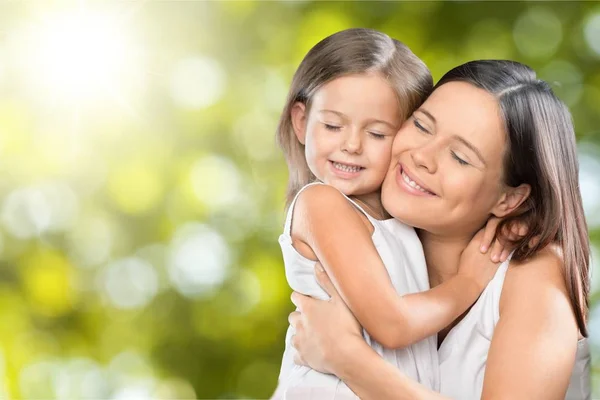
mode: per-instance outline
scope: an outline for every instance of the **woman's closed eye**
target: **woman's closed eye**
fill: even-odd
[[[469,163],[461,158],[453,151],[451,151],[451,154],[454,159],[461,165],[470,165]]]
[[[431,134],[429,130],[428,130],[422,125],[418,119],[414,118],[413,117],[413,122],[415,127],[422,132],[427,134]]]

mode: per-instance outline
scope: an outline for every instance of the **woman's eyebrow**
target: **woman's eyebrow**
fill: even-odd
[[[430,112],[425,109],[421,108],[420,108],[416,111],[425,114],[435,125],[437,122],[435,118]]]
[[[479,159],[483,164],[484,166],[488,166],[484,159],[479,150],[472,144],[462,137],[458,135],[453,135],[451,138],[458,141],[474,152]],[[435,125],[437,122],[435,117],[429,112],[425,109],[421,108],[416,111],[425,114]]]

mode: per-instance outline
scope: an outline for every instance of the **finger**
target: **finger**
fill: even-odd
[[[510,255],[510,250],[505,248],[502,252],[500,258],[500,262],[503,262],[507,260],[509,255]]]
[[[336,289],[332,282],[320,263],[316,263],[315,268],[315,273],[317,281],[326,293],[330,296],[330,300],[337,296],[338,294]]]
[[[509,235],[506,236],[506,238],[508,241],[515,242],[522,238],[521,237],[518,233],[515,233],[515,231],[511,230],[509,234]]]
[[[495,236],[497,227],[500,221],[500,218],[491,217],[488,221],[484,229],[484,233],[480,245],[480,250],[482,253],[486,253],[492,243]]]
[[[500,257],[504,248],[503,244],[498,240],[496,240],[492,246],[492,248],[490,254],[491,260],[494,262],[498,262],[500,261]]]
[[[540,240],[540,236],[534,236],[529,242],[529,247],[531,248],[536,247]]]
[[[301,313],[297,311],[293,311],[295,312],[290,313],[288,317],[288,321],[292,327],[296,329],[296,328],[300,321],[301,317]]]
[[[527,228],[522,226],[521,223],[517,222],[512,225],[511,229],[510,240],[515,241],[519,240],[520,239],[525,235],[523,233],[522,235],[523,228],[525,228],[525,232]]]
[[[511,225],[510,231],[508,237],[511,241],[516,241],[521,239],[526,235],[528,231],[528,227],[525,223],[518,221],[514,221]]]
[[[520,223],[519,233],[518,231],[519,236],[523,237],[527,235],[528,231],[529,230],[527,225],[524,223]]]
[[[510,227],[507,227],[503,232],[505,233],[505,237],[509,240],[511,241],[515,241],[519,239],[520,238],[519,233],[519,227],[518,223],[511,223]]]
[[[292,302],[297,308],[300,312],[302,312],[304,308],[305,304],[309,298],[308,296],[305,296],[299,293],[294,291],[291,296],[291,300]]]
[[[294,356],[294,363],[297,365],[308,366],[308,365],[304,359],[301,356],[297,351]]]

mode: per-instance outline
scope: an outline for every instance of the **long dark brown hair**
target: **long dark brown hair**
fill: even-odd
[[[516,249],[512,259],[525,259],[553,242],[561,247],[564,266],[564,278],[580,332],[587,337],[587,321],[589,284],[590,245],[579,185],[575,135],[571,116],[566,106],[560,101],[546,82],[537,78],[533,70],[518,62],[499,60],[480,60],[466,63],[451,70],[441,78],[436,87],[455,81],[466,82],[485,90],[497,98],[505,124],[508,144],[504,158],[505,184],[516,187],[524,183],[531,186],[531,193],[524,203],[500,224],[497,231],[499,235],[514,221],[524,221],[529,228],[528,234],[514,243]],[[529,246],[532,238],[540,239],[535,245]]]
[[[351,74],[378,73],[388,81],[397,95],[402,116],[405,120],[429,95],[433,87],[433,80],[428,68],[407,46],[383,33],[375,30],[362,28],[354,28],[338,32],[317,43],[306,55],[295,73],[277,129],[277,141],[285,156],[289,171],[289,177],[287,193],[287,206],[301,188],[315,179],[308,166],[305,158],[304,147],[299,141],[294,133],[291,118],[291,110],[296,102],[304,103],[308,114],[312,98],[317,90],[331,80]]]

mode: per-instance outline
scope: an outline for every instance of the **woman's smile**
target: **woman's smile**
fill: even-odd
[[[433,192],[412,174],[406,170],[406,168],[400,163],[397,168],[396,180],[401,188],[407,192],[411,194],[419,196],[432,197],[437,195]]]

